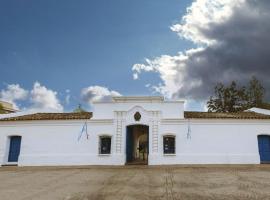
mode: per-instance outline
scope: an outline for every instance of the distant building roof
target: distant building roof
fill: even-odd
[[[268,115],[252,112],[244,112],[230,113],[226,113],[208,112],[201,112],[185,111],[184,114],[185,118],[192,119],[270,119],[270,115]]]
[[[259,113],[261,114],[270,115],[270,110],[269,109],[265,109],[256,107],[252,107],[254,108],[251,108],[245,111],[249,112],[247,111],[251,112],[249,111]]]
[[[20,116],[10,117],[0,119],[0,121],[21,121],[40,120],[75,120],[90,119],[92,116],[92,112],[80,112],[78,113],[39,113],[23,115]]]

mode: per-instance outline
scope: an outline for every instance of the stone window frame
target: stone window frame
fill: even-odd
[[[98,146],[98,154],[102,156],[111,155],[112,153],[112,135],[106,134],[101,134],[103,135],[99,135],[98,138],[99,145]],[[103,138],[110,138],[110,149],[109,153],[102,153],[101,148],[101,144],[102,146],[101,142]]]
[[[176,155],[176,135],[174,134],[164,134],[162,137],[162,147],[163,155]],[[165,152],[165,138],[168,138],[166,137],[173,138],[174,140],[174,147],[173,152]]]

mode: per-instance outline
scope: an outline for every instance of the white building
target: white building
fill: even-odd
[[[184,101],[164,101],[163,97],[114,97],[112,102],[95,102],[93,108],[93,114],[88,112],[80,113],[39,113],[8,117],[0,119],[0,165],[16,164],[20,166],[71,165],[108,165],[143,164],[155,165],[176,164],[257,164],[270,161],[270,115],[253,112],[229,113],[184,112]]]

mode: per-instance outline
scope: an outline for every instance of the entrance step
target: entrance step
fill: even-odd
[[[147,161],[139,160],[134,160],[136,161],[128,162],[127,161],[126,165],[148,165],[148,162]]]

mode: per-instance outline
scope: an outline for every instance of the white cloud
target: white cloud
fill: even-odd
[[[201,84],[202,83],[196,81],[190,82],[186,85],[187,84],[181,84],[184,79],[186,68],[187,67],[185,63],[193,53],[199,52],[203,50],[203,48],[199,48],[197,49],[192,49],[188,51],[186,51],[184,55],[181,51],[178,55],[174,56],[167,55],[163,55],[152,60],[146,59],[146,65],[142,64],[135,64],[132,69],[133,69],[134,73],[139,74],[144,71],[150,72],[151,71],[159,73],[160,77],[163,82],[164,83],[152,87],[155,91],[160,93],[164,95],[169,98],[173,98],[174,93],[176,93],[182,87],[191,87],[195,85]]]
[[[175,24],[171,26],[171,30],[179,34],[179,36],[192,41],[197,44],[201,43],[204,44],[211,44],[217,42],[214,38],[210,38],[204,33],[208,31],[206,30],[211,30],[213,24],[219,24],[224,22],[229,19],[233,13],[233,9],[237,6],[241,6],[246,0],[198,0],[193,2],[191,6],[187,10],[187,14],[182,17],[181,23]]]
[[[138,79],[138,73],[134,73],[133,75],[133,79],[136,80]]]
[[[38,112],[61,112],[63,111],[63,107],[57,97],[57,92],[54,91],[49,89],[44,86],[42,86],[39,82],[35,82],[32,90],[31,91],[31,95],[30,100],[32,104],[30,108],[30,110],[34,110]]]
[[[16,101],[20,100],[24,100],[26,99],[28,95],[28,91],[24,89],[18,84],[10,84],[8,85],[7,85],[6,89],[1,90],[0,95],[0,99],[7,102],[12,103],[15,109],[19,109],[16,103]]]
[[[67,88],[65,92],[66,92],[65,102],[67,106],[70,102],[71,94],[70,95],[70,90],[68,89]]]
[[[207,102],[205,101],[199,101],[192,99],[188,99],[188,101],[185,101],[184,109],[188,111],[202,111],[207,112],[208,108],[207,110]]]
[[[86,88],[84,88],[82,89],[81,94],[82,99],[86,102],[90,104],[92,104],[93,101],[110,101],[112,96],[121,96],[121,94],[120,93],[116,91],[110,90],[108,88],[100,86],[90,86]]]
[[[132,70],[137,71],[139,73],[142,71],[152,71],[154,69],[153,66],[150,65],[150,64],[152,61],[148,59],[145,59],[146,63],[148,64],[144,65],[146,64],[134,64],[132,68]]]
[[[154,89],[169,98],[182,98],[200,100],[205,100],[212,94],[214,85],[218,82],[224,82],[225,84],[233,80],[237,80],[239,84],[245,84],[254,75],[263,82],[266,90],[270,90],[270,81],[268,77],[270,70],[269,66],[270,60],[270,40],[269,36],[270,28],[270,15],[269,11],[270,7],[270,0],[265,0],[256,1],[252,0],[195,0],[187,10],[187,14],[183,16],[181,22],[169,27],[181,37],[192,41],[196,47],[186,51],[180,52],[176,55],[164,55],[151,59],[146,59],[143,64],[138,63],[133,65],[132,70],[138,79],[141,72],[153,72],[158,74],[162,83],[153,86]]]
[[[146,84],[145,87],[147,88],[151,87],[151,84]]]

